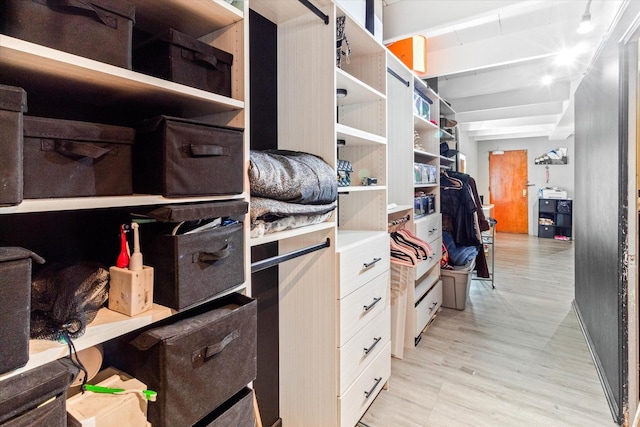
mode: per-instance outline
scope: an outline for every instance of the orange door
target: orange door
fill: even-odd
[[[490,203],[494,204],[493,215],[497,221],[496,230],[502,232],[528,234],[528,185],[527,150],[515,150],[513,151],[506,151],[502,154],[489,153],[490,197]]]

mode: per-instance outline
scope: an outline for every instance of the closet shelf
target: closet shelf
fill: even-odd
[[[214,29],[220,29],[244,19],[244,12],[222,0],[195,1],[191,0],[165,0],[161,2],[154,0],[133,0],[136,8],[136,26],[152,34],[160,33],[168,28],[172,28],[196,38],[206,35]]]
[[[339,187],[338,189],[338,193],[363,192],[366,191],[381,191],[386,190],[386,186],[380,185],[376,185],[374,186],[355,186]]]
[[[75,93],[95,100],[106,106],[113,107],[135,106],[135,109],[165,109],[169,111],[179,111],[186,116],[204,115],[244,109],[244,101],[242,101],[150,76],[126,69],[32,43],[5,35],[0,35],[0,76],[5,83],[21,86],[27,82],[34,85],[43,85],[53,82],[60,95],[67,93]]]
[[[158,195],[142,195],[118,196],[65,198],[37,199],[32,199],[24,200],[20,205],[5,207],[0,207],[0,214],[31,213],[35,212],[64,211],[90,209],[122,207],[133,206],[165,204],[178,204],[196,202],[236,199],[242,200],[246,197],[242,194],[234,195],[182,198],[177,199],[173,198],[168,198]]]
[[[435,188],[439,186],[438,183],[423,183],[425,184],[418,183],[414,183],[414,188]]]
[[[440,156],[440,161],[448,164],[452,164],[456,162],[455,158],[449,158],[445,156]]]
[[[410,205],[399,205],[387,210],[387,215],[392,214],[402,212],[409,210],[413,210],[414,208],[414,206]]]
[[[347,89],[347,96],[337,98],[337,102],[338,106],[342,106],[367,103],[386,100],[386,95],[359,80],[340,68],[336,68],[336,89]]]
[[[387,141],[385,137],[371,133],[358,129],[338,123],[336,123],[336,129],[337,139],[344,139],[347,146],[381,145],[385,145]]]
[[[414,114],[414,127],[416,130],[423,131],[435,131],[439,129],[438,125],[435,124],[416,114]]]
[[[320,231],[329,230],[336,226],[336,222],[323,222],[325,223],[316,224],[294,229],[265,235],[260,237],[250,239],[250,246],[256,246],[277,241],[279,241],[312,233]]]
[[[441,156],[428,152],[414,149],[414,155],[421,156],[433,159],[436,159],[440,157]]]
[[[309,11],[302,3],[295,1],[250,1],[250,8],[276,24],[281,24],[293,19],[306,15]],[[312,3],[318,7],[322,7],[331,4],[331,0],[312,0]]]

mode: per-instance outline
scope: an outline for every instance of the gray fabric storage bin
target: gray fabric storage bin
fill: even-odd
[[[254,427],[255,425],[252,390],[246,387],[222,405],[200,422],[199,421],[194,427]]]
[[[135,193],[161,194],[166,197],[176,197],[239,194],[243,192],[244,176],[243,139],[243,130],[239,128],[212,125],[204,122],[165,116],[161,116],[142,122],[137,127],[136,143],[134,147],[134,189]]]
[[[111,352],[114,366],[132,375],[146,384],[148,388],[158,392],[157,400],[148,406],[148,420],[156,427],[193,426],[241,390],[256,377],[257,327],[257,301],[248,297],[234,293],[190,312],[181,313],[179,320],[164,326],[153,327],[141,333],[135,333],[117,341],[116,348]]]
[[[51,362],[3,380],[0,389],[0,427],[31,427],[35,426],[50,427],[67,427],[66,398],[66,392],[70,385],[78,374],[79,370],[66,358]]]
[[[218,202],[164,206],[149,212],[149,216],[164,224],[157,224],[154,228],[143,224],[141,232],[145,264],[154,268],[154,302],[176,309],[182,309],[210,298],[221,292],[240,284],[244,281],[244,233],[242,219],[248,210],[248,204],[243,201]],[[219,217],[232,219],[237,223],[190,234],[171,235],[169,231],[182,222],[194,221]]]
[[[27,94],[22,88],[0,85],[0,206],[16,205],[22,202],[23,198],[23,114],[27,109]]]
[[[0,301],[2,301],[2,310],[0,310],[0,344],[0,374],[16,369],[25,365],[29,359],[30,313],[32,260],[43,264],[43,259],[34,253],[25,249],[17,247],[0,247]]]
[[[135,138],[135,132],[132,128],[95,123],[37,117],[24,116],[24,199],[72,197],[132,195],[131,148]]]
[[[128,69],[131,69],[131,45],[135,12],[135,5],[127,0],[3,0],[0,4],[1,30],[4,34],[38,44]]]

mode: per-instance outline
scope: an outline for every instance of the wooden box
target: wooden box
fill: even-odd
[[[154,269],[144,265],[142,270],[134,271],[113,266],[109,269],[110,276],[108,308],[112,310],[129,316],[133,316],[151,309],[153,305],[153,285],[154,281],[153,276]]]

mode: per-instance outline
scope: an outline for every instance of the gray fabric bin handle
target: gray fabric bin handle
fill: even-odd
[[[226,336],[220,341],[197,350],[192,353],[192,363],[194,366],[198,366],[209,360],[215,356],[219,354],[237,338],[241,335],[238,330],[234,330]]]
[[[190,151],[193,156],[229,156],[230,152],[229,148],[216,145],[196,144],[191,143],[189,147]]]
[[[116,19],[93,5],[92,1],[82,0],[46,0],[47,5],[52,8],[68,9],[69,10],[79,12],[86,15],[95,17],[98,21],[111,28],[117,29],[117,19]]]
[[[80,143],[68,140],[44,140],[42,146],[43,151],[49,151],[53,150],[62,155],[69,157],[86,157],[94,159],[98,159],[114,151],[110,148],[101,147],[97,145],[86,143]]]
[[[196,51],[194,52],[188,49],[184,48],[181,51],[182,58],[189,61],[194,62],[206,67],[207,66],[214,69],[218,70],[217,63],[218,65],[218,59],[214,55]]]
[[[202,262],[212,264],[217,261],[228,257],[231,253],[231,249],[228,244],[219,250],[215,252],[200,252],[192,256],[193,263],[197,263]]]

